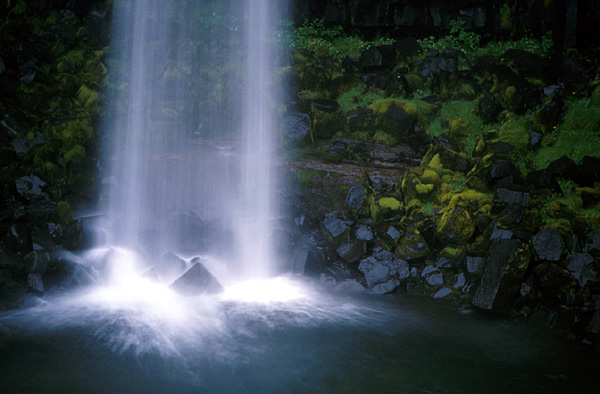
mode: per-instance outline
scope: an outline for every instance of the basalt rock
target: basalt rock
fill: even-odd
[[[532,237],[532,245],[539,259],[555,262],[559,261],[562,255],[564,249],[561,237],[557,230],[550,228],[546,228]]]
[[[515,301],[518,296],[522,281],[529,262],[530,254],[529,250],[518,240],[512,239],[500,239],[493,241],[480,283],[473,298],[472,303],[479,308],[505,314],[513,307]]]
[[[385,294],[391,292],[399,286],[402,279],[408,278],[410,274],[408,263],[393,253],[379,247],[374,249],[372,256],[365,259],[360,262],[358,269],[365,275],[365,279],[368,287],[373,293],[380,294]]]
[[[172,289],[181,294],[188,296],[194,296],[205,293],[211,294],[223,292],[223,288],[216,278],[208,271],[197,257],[196,259],[192,260],[193,266],[175,281],[170,287]]]

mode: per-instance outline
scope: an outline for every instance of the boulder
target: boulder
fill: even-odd
[[[195,296],[204,293],[212,294],[222,292],[223,288],[216,278],[207,270],[201,262],[197,258],[191,261],[196,261],[194,265],[174,282],[170,287],[170,288],[183,295],[190,296]]]
[[[361,225],[356,229],[355,234],[356,238],[361,240],[368,241],[372,240],[374,237],[373,232],[370,227],[369,227],[365,225]]]
[[[563,252],[563,244],[560,235],[557,230],[547,227],[532,237],[532,245],[539,259],[556,262],[559,261]]]
[[[303,145],[307,140],[310,130],[310,123],[309,116],[310,115],[296,112],[289,115],[284,118],[281,123],[281,129],[284,140],[287,146],[291,146],[294,147]]]
[[[592,256],[596,258],[600,257],[600,231],[596,231],[588,238],[586,244],[586,248],[587,252],[591,254]]]
[[[339,246],[336,250],[339,255],[345,262],[349,263],[353,263],[358,261],[366,252],[366,243],[364,240],[360,240],[356,239],[344,243]]]
[[[409,227],[409,228],[399,241],[396,250],[395,249],[396,254],[409,261],[421,260],[427,257],[431,251],[424,237],[413,227]]]
[[[346,231],[348,227],[344,221],[335,217],[328,217],[323,221],[323,225],[326,231],[334,238],[340,236]]]
[[[524,207],[529,207],[529,193],[518,191],[511,190],[504,188],[497,188],[494,202],[499,203],[505,203],[511,206],[516,205]]]
[[[438,266],[434,264],[435,265],[430,265],[426,266],[421,273],[421,275],[430,286],[438,286],[444,284],[443,274]]]
[[[485,260],[484,257],[474,256],[468,256],[466,257],[467,267],[467,272],[473,274],[478,272],[479,271],[479,267],[481,267]]]
[[[356,185],[351,188],[348,192],[346,196],[346,202],[350,208],[355,209],[360,209],[364,201],[365,197],[365,190],[364,186],[360,185]]]
[[[576,283],[572,276],[568,270],[556,264],[549,262],[538,265],[534,270],[534,282],[535,286],[540,292],[545,299],[554,302],[563,303],[567,303],[575,289]]]
[[[187,268],[186,262],[171,252],[167,252],[159,257],[158,261],[154,268],[159,277],[160,278],[167,282],[171,282],[183,274]]]
[[[585,287],[588,282],[595,282],[598,278],[598,272],[594,262],[594,258],[587,253],[573,253],[570,258],[567,267],[568,270],[581,287]]]
[[[365,276],[367,287],[374,293],[379,294],[383,294],[391,292],[399,286],[401,280],[406,278],[410,275],[409,270],[409,266],[407,262],[401,259],[393,253],[383,249],[380,247],[376,247],[371,256],[361,261],[358,268]]]
[[[433,297],[435,299],[439,299],[444,298],[449,295],[452,294],[452,290],[447,287],[443,287],[435,293]]]
[[[520,241],[515,239],[499,239],[493,241],[480,283],[473,298],[472,303],[479,308],[500,313],[507,313],[512,307],[519,294],[521,285],[527,266],[529,262],[530,254]]]
[[[24,176],[15,180],[15,185],[18,193],[25,198],[29,200],[42,198],[45,196],[42,190],[42,188],[47,184],[38,177],[34,175]]]

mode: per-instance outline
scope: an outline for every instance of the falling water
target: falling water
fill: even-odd
[[[275,216],[273,194],[276,176],[271,168],[275,159],[273,139],[275,124],[272,114],[274,96],[268,87],[272,84],[273,52],[269,34],[274,31],[272,23],[278,19],[273,2],[254,0],[232,2],[202,1],[137,0],[127,3],[116,2],[113,38],[113,107],[108,111],[106,125],[108,137],[105,166],[109,173],[104,182],[106,211],[113,226],[108,231],[108,245],[134,251],[145,261],[144,267],[152,266],[160,255],[171,252],[181,257],[212,253],[224,257],[231,275],[258,277],[268,276],[273,259],[270,244],[272,220]]]

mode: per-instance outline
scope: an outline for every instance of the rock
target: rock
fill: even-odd
[[[27,283],[30,288],[37,292],[42,293],[44,292],[44,286],[42,278],[42,275],[38,273],[34,273],[32,274],[28,274],[27,279]]]
[[[502,110],[502,107],[493,100],[493,99],[486,95],[479,100],[477,107],[477,113],[483,120],[485,124],[492,124],[498,121],[498,117]]]
[[[360,185],[352,187],[348,192],[346,198],[346,202],[350,208],[355,209],[360,209],[364,201],[365,195],[365,191],[364,186]]]
[[[508,239],[512,238],[513,234],[513,232],[509,230],[501,229],[496,225],[495,225],[491,235],[490,239],[494,240],[495,239]]]
[[[380,69],[383,64],[383,57],[381,52],[375,47],[370,47],[362,52],[359,60],[361,68],[364,70]]]
[[[593,316],[589,324],[586,326],[585,331],[594,334],[600,334],[600,311],[596,311]]]
[[[561,189],[556,177],[545,169],[543,170],[533,171],[528,174],[525,180],[525,184],[529,186],[533,189],[548,189],[555,193],[561,193]]]
[[[38,68],[33,60],[28,60],[30,61],[25,62],[19,66],[19,76],[20,74],[19,80],[27,84],[32,83],[35,78],[37,74]]]
[[[20,177],[15,181],[15,185],[17,190],[20,195],[29,200],[45,197],[44,196],[42,189],[46,184],[38,177],[33,175]]]
[[[368,241],[372,240],[374,237],[373,233],[370,227],[369,227],[365,225],[361,225],[356,229],[355,234],[356,238],[361,240]]]
[[[385,234],[383,235],[389,240],[395,241],[400,235],[400,233],[395,227],[391,226],[389,226],[389,227]]]
[[[23,155],[29,152],[32,148],[36,146],[46,144],[42,134],[39,132],[37,132],[32,140],[26,137],[21,137],[13,139],[11,145],[13,146],[14,150],[17,155]]]
[[[373,250],[373,255],[361,261],[358,268],[362,272],[364,273],[368,288],[373,292],[377,294],[383,294],[391,292],[400,285],[400,280],[407,278],[410,275],[408,263],[394,254],[379,247]]]
[[[595,282],[598,278],[598,273],[596,268],[594,264],[594,258],[587,253],[573,253],[570,258],[567,267],[568,270],[572,275],[581,287],[585,287],[587,283],[591,281]]]
[[[301,146],[309,135],[310,129],[310,122],[308,114],[298,113],[292,113],[284,118],[281,123],[282,135],[288,146]]]
[[[361,64],[359,60],[353,57],[347,56],[342,59],[342,68],[348,73],[358,72],[360,70],[360,66]]]
[[[529,321],[537,325],[547,328],[551,328],[558,319],[558,314],[557,312],[540,305],[539,305],[534,308],[533,312],[529,318]]]
[[[459,206],[453,209],[448,209],[442,216],[437,229],[437,235],[444,241],[452,245],[462,245],[466,244],[473,234],[475,229],[471,216],[467,210]]]
[[[339,105],[336,100],[318,99],[311,102],[310,121],[310,130],[313,138],[327,139],[331,137],[336,133],[344,128],[346,119],[343,113],[339,109]]]
[[[50,262],[50,257],[49,253],[42,251],[34,250],[26,255],[24,258],[24,264],[25,268],[28,273],[35,273],[44,274],[46,271]]]
[[[490,173],[491,177],[494,179],[502,178],[510,176],[516,173],[518,170],[514,163],[508,160],[502,159],[498,159],[492,162]]]
[[[458,289],[462,287],[466,284],[466,279],[464,273],[460,272],[455,278],[455,282],[452,285],[452,287]]]
[[[199,262],[199,259],[193,259],[197,261],[194,265],[173,283],[170,288],[181,294],[189,296],[195,296],[204,293],[212,294],[222,292],[223,288],[216,278],[205,268],[203,264]]]
[[[473,256],[467,256],[466,260],[467,264],[467,272],[470,273],[476,273],[479,271],[479,267],[484,263],[484,259],[483,257]]]
[[[344,233],[348,227],[344,221],[335,217],[328,217],[322,222],[327,232],[334,238],[336,238]]]
[[[350,293],[362,293],[366,291],[366,289],[357,281],[353,279],[349,279],[343,281],[335,286],[335,292]]]
[[[171,252],[167,252],[160,257],[157,264],[154,267],[159,277],[166,282],[171,282],[182,275],[187,268],[186,262]]]
[[[348,263],[353,263],[358,261],[366,252],[366,242],[363,240],[352,240],[347,242],[346,242],[339,246],[336,251],[343,260]]]
[[[429,265],[422,271],[421,275],[430,286],[438,286],[444,284],[443,274],[437,265]]]
[[[581,186],[586,187],[594,187],[594,182],[600,182],[600,159],[595,157],[585,156],[578,165],[577,175],[575,179],[571,178]]]
[[[529,193],[519,191],[515,191],[504,188],[496,188],[496,194],[494,202],[499,203],[506,203],[511,206],[518,205],[524,207],[529,207]]]
[[[447,287],[443,287],[435,293],[433,297],[435,299],[439,299],[444,298],[449,295],[452,294],[452,290]]]
[[[600,231],[597,231],[591,235],[587,240],[586,244],[586,248],[587,252],[591,254],[592,256],[597,258],[600,257]]]
[[[573,160],[566,156],[562,156],[562,157],[553,161],[547,166],[546,171],[550,174],[555,177],[565,178],[574,180],[577,175],[578,171],[578,167]]]
[[[395,249],[396,254],[409,261],[413,262],[417,260],[421,260],[427,257],[431,251],[424,237],[413,227],[409,227],[409,228],[399,241],[396,250]]]
[[[422,49],[417,39],[413,37],[405,37],[395,41],[393,45],[395,50],[400,57],[404,57],[411,56],[421,51]]]
[[[520,288],[527,264],[529,260],[527,255],[522,256],[517,253],[517,249],[521,247],[522,243],[518,240],[514,239],[501,239],[493,241],[480,283],[472,300],[472,304],[482,309],[505,313],[511,309],[515,300],[519,294]]]
[[[539,259],[556,262],[560,260],[563,252],[563,246],[561,237],[557,230],[549,228],[546,228],[532,237],[532,245]]]
[[[351,132],[367,129],[372,120],[373,116],[373,110],[360,106],[352,110],[347,113],[347,120],[349,128]]]
[[[321,281],[326,280],[326,278],[332,278],[335,283],[341,283],[351,278],[353,272],[348,268],[347,264],[341,261],[337,261],[330,266],[326,268],[321,276]]]
[[[567,303],[575,289],[576,283],[572,276],[568,270],[556,264],[547,262],[549,263],[543,263],[535,267],[534,272],[534,284],[545,299],[554,302],[563,303]]]

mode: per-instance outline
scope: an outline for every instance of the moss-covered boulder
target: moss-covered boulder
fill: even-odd
[[[467,209],[459,206],[452,208],[443,208],[441,212],[442,215],[438,222],[436,232],[438,237],[445,243],[451,245],[463,245],[467,243],[475,232],[475,226]]]
[[[319,99],[313,101],[311,105],[310,118],[310,129],[313,141],[317,138],[322,139],[326,139],[331,137],[335,134],[344,130],[346,124],[346,120],[344,115],[340,109],[339,105],[335,100]]]

